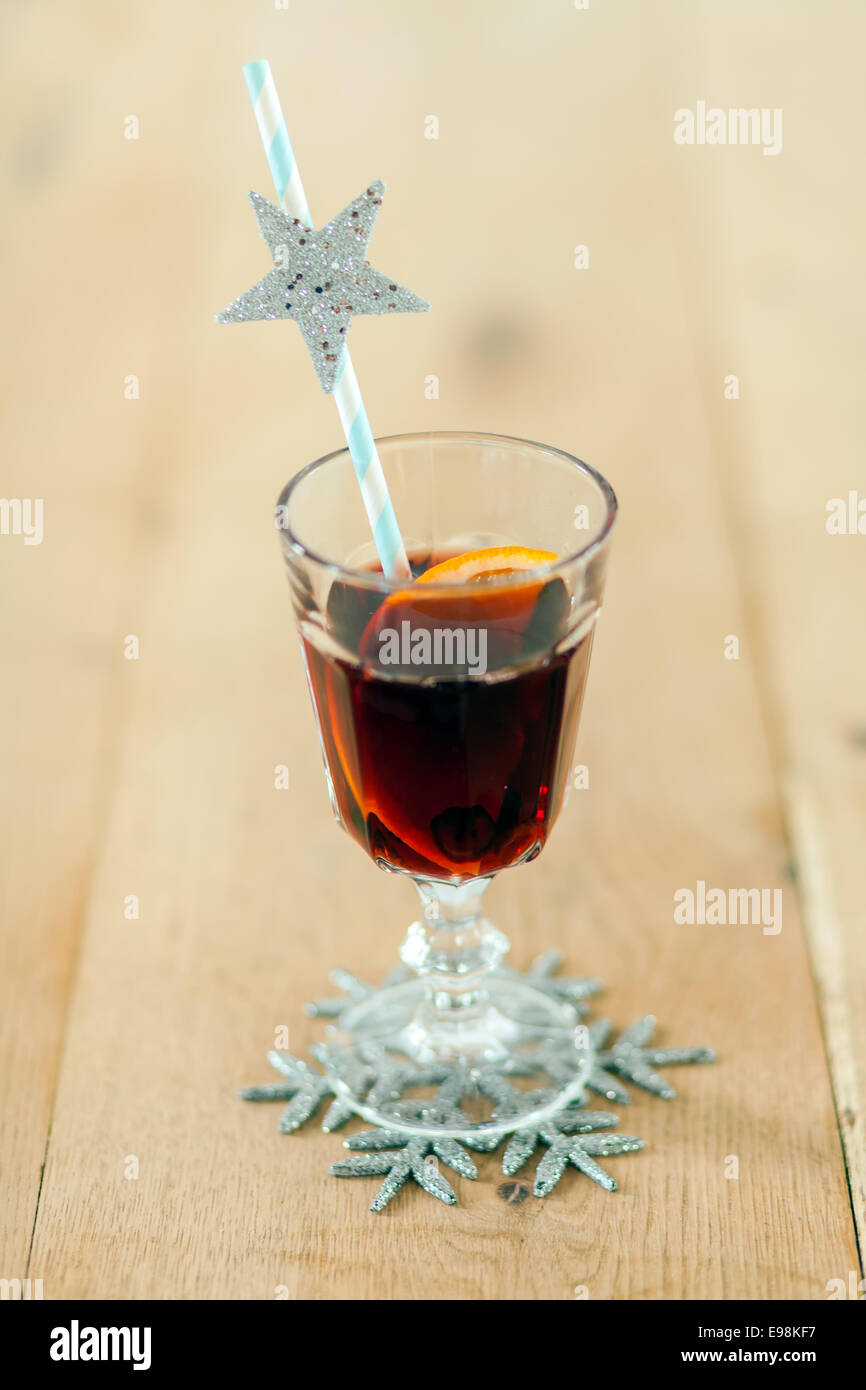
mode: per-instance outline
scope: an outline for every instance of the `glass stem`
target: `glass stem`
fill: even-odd
[[[419,974],[428,986],[428,1004],[441,1023],[449,1018],[466,1021],[468,1013],[482,1009],[486,1002],[485,979],[499,964],[509,949],[509,941],[481,913],[483,895],[491,879],[489,875],[457,885],[414,877],[423,907],[422,917],[411,926],[401,950],[402,960]]]

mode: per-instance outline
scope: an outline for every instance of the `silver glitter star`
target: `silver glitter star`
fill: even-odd
[[[518,1130],[510,1140],[503,1155],[502,1172],[510,1177],[525,1165],[541,1142],[549,1146],[536,1172],[533,1192],[536,1197],[545,1197],[554,1189],[569,1163],[608,1191],[617,1191],[617,1183],[595,1160],[595,1156],[610,1156],[638,1151],[643,1148],[643,1141],[635,1136],[623,1135],[601,1135],[593,1132],[615,1126],[619,1117],[607,1112],[591,1111],[572,1106],[536,1128]]]
[[[216,317],[222,323],[284,318],[292,318],[298,323],[324,392],[333,391],[353,314],[381,314],[429,310],[430,303],[371,267],[364,257],[385,189],[383,182],[375,182],[320,230],[310,229],[254,191],[248,195],[275,264],[273,270]]]

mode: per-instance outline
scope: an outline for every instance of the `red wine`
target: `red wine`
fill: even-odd
[[[302,640],[333,796],[343,824],[380,866],[439,880],[462,880],[496,871],[536,857],[561,806],[570,771],[593,634],[568,636],[569,601],[560,578],[512,587],[480,586],[477,593],[423,595],[423,586],[383,599],[383,594],[335,582],[328,601],[328,616],[337,644],[333,652],[321,649],[306,626]],[[472,665],[413,667],[404,641],[401,662],[388,666],[382,657],[385,635],[423,629],[433,636],[446,629],[484,634],[485,674],[467,674]],[[412,556],[416,575],[437,562],[437,556]],[[356,658],[335,654],[348,648]]]

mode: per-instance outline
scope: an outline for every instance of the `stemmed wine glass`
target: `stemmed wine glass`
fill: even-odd
[[[342,449],[304,467],[282,491],[276,514],[335,818],[381,869],[411,877],[422,906],[403,943],[401,971],[340,1014],[325,1051],[343,1097],[370,1123],[409,1133],[431,1132],[425,1116],[387,1100],[370,1104],[354,1078],[371,1051],[408,1060],[433,1075],[456,1067],[483,1083],[485,1075],[510,1075],[531,1090],[518,1122],[549,1116],[582,1093],[590,1050],[576,1003],[505,965],[509,942],[483,913],[483,896],[495,873],[530,862],[540,853],[563,804],[572,772],[574,747],[617,504],[612,488],[593,468],[559,449],[515,438],[474,433],[444,432],[390,437],[377,442],[415,580],[387,578],[379,567],[349,453]],[[492,1103],[436,1134],[498,1136],[517,1127],[518,1118]]]

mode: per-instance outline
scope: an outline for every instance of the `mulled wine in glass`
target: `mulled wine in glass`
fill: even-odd
[[[333,1046],[356,1050],[372,1043],[423,1063],[461,1064],[479,1074],[490,1065],[530,1076],[540,1047],[556,1044],[559,1063],[538,1093],[538,1114],[550,1114],[581,1092],[588,1050],[573,1004],[509,971],[502,962],[510,944],[482,914],[482,895],[496,872],[530,862],[540,853],[564,802],[573,765],[574,747],[616,508],[614,491],[594,469],[560,450],[517,439],[464,432],[397,436],[377,442],[412,566],[412,578],[385,577],[378,563],[347,449],[311,463],[289,483],[278,502],[277,517],[335,817],[379,867],[411,877],[421,896],[422,914],[410,928],[400,954],[410,976],[369,995],[341,1015]],[[400,1127],[393,1108],[357,1104],[358,1113],[377,1124]],[[517,1123],[495,1113],[483,1121],[486,1130],[503,1132]]]

